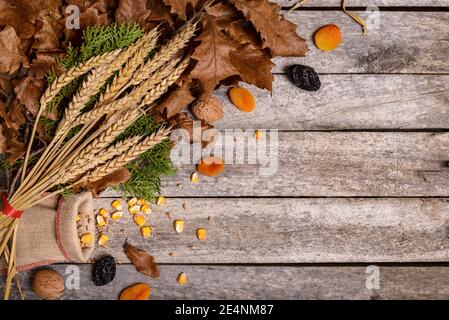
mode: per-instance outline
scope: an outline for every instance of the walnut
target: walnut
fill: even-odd
[[[224,109],[222,103],[218,98],[213,95],[202,95],[195,104],[192,109],[193,113],[198,119],[203,120],[207,122],[214,122],[219,120],[223,118],[224,113]]]
[[[182,129],[186,130],[189,134],[190,140],[190,142],[193,142],[193,127],[194,121],[189,117],[187,113],[183,112],[181,112],[174,117],[169,120],[169,124],[177,128],[178,129]],[[209,125],[203,121],[201,121],[201,137],[205,130],[212,128],[213,127]]]
[[[64,278],[57,272],[49,269],[44,269],[36,272],[33,280],[32,289],[40,298],[48,300],[54,300],[59,299],[63,295],[65,288],[64,282]]]

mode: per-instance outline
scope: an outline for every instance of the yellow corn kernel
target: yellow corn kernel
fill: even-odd
[[[150,214],[152,211],[149,205],[147,204],[143,204],[145,205],[142,205],[140,209],[142,213],[146,214]]]
[[[139,214],[135,214],[133,219],[136,224],[140,227],[141,227],[146,223],[146,219],[141,215]]]
[[[100,227],[104,227],[106,225],[106,221],[104,217],[101,215],[97,215],[96,218],[97,226]]]
[[[206,238],[207,233],[206,229],[202,228],[198,228],[196,232],[197,236],[197,237],[200,241],[204,241]]]
[[[82,235],[80,240],[83,245],[91,245],[93,242],[93,235],[90,233],[86,233]]]
[[[158,197],[156,202],[157,206],[162,207],[165,203],[166,202],[165,197],[161,196]]]
[[[195,172],[191,175],[190,179],[191,183],[199,183],[200,181],[200,180],[199,176],[197,172]]]
[[[104,208],[103,208],[99,210],[99,215],[100,215],[105,218],[109,217],[108,216],[108,211]]]
[[[149,238],[151,234],[151,227],[147,226],[145,226],[141,228],[141,233],[144,238]]]
[[[121,211],[116,211],[111,214],[111,218],[116,221],[120,219],[123,215],[123,212]]]
[[[186,273],[183,272],[179,274],[177,280],[177,282],[181,285],[182,285],[186,284],[187,280],[187,276]]]
[[[75,218],[76,222],[78,222],[82,219],[81,218],[80,214],[77,214],[76,216],[76,220]]]
[[[131,207],[135,206],[137,204],[138,200],[137,198],[131,198],[128,202],[128,206]]]
[[[136,205],[135,206],[129,207],[128,210],[130,213],[134,215],[135,214],[139,212],[140,212],[140,206]]]
[[[137,201],[137,204],[141,206],[146,205],[149,203],[143,198],[139,198]]]
[[[107,246],[109,242],[109,238],[108,236],[104,234],[100,234],[99,239],[98,237],[98,242],[97,242],[99,246],[107,247],[105,246]]]
[[[184,229],[184,220],[175,220],[174,223],[174,227],[177,233],[182,233]]]
[[[119,211],[123,210],[123,207],[120,200],[117,200],[113,201],[111,205],[114,209]]]
[[[258,140],[262,138],[263,134],[260,130],[255,130],[255,136],[256,140]]]

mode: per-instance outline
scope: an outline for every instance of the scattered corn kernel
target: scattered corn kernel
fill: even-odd
[[[200,181],[200,180],[199,176],[197,172],[195,172],[191,175],[190,179],[191,183],[199,183]]]
[[[128,211],[132,214],[134,215],[135,214],[139,212],[140,212],[140,206],[136,205],[133,206],[128,208]]]
[[[116,221],[120,219],[123,215],[123,212],[121,211],[116,211],[112,213],[111,218]]]
[[[177,280],[180,285],[182,285],[186,284],[187,280],[187,276],[186,273],[183,272],[179,274]]]
[[[135,206],[137,204],[138,200],[137,198],[131,198],[128,202],[128,206],[131,207]]]
[[[98,239],[98,245],[101,246],[105,247],[107,246],[109,242],[109,238],[108,236],[104,234],[100,234],[99,238]]]
[[[120,201],[121,200],[116,200],[114,201],[113,201],[111,205],[114,209],[119,211],[123,210],[123,207]]]
[[[142,206],[147,204],[148,206],[148,202],[143,198],[139,198],[137,201],[137,204],[141,206]]]
[[[93,242],[93,235],[90,233],[86,233],[81,236],[81,243],[84,245],[91,245]]]
[[[151,209],[149,205],[147,204],[145,204],[141,206],[140,211],[145,214],[149,214],[151,213]]]
[[[141,233],[144,238],[149,238],[151,234],[151,227],[147,226],[145,226],[141,228]]]
[[[80,214],[77,214],[76,217],[76,222],[78,222],[82,219],[81,218]]]
[[[101,215],[97,215],[96,218],[97,226],[100,227],[104,227],[106,225],[106,221],[104,217]]]
[[[162,207],[165,203],[166,201],[164,196],[159,196],[157,199],[156,204],[157,206]]]
[[[182,233],[184,229],[184,220],[175,220],[174,225],[174,227],[177,233]]]
[[[99,214],[103,217],[106,218],[108,217],[108,213],[106,209],[104,208],[103,208],[99,210]]]
[[[263,134],[260,130],[256,130],[255,132],[255,136],[256,140],[258,140],[262,138]]]
[[[202,228],[200,228],[196,230],[197,237],[200,241],[204,241],[206,238],[207,233],[206,229]]]
[[[146,219],[141,215],[139,214],[135,214],[133,219],[136,224],[140,227],[141,227],[146,223]]]

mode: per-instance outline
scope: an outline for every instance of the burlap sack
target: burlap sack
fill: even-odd
[[[92,196],[90,192],[74,195],[64,199],[60,197],[56,197],[45,200],[32,208],[24,212],[19,226],[17,238],[17,268],[19,272],[30,270],[37,267],[60,262],[71,262],[84,263],[88,261],[93,253],[94,247],[88,248],[82,248],[80,242],[79,235],[88,232],[92,233],[95,240],[95,222],[92,204]],[[84,216],[79,227],[76,221],[76,217],[79,213]],[[6,265],[3,259],[0,263],[0,272],[4,273]]]

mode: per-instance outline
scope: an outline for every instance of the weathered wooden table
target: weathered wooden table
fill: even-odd
[[[106,287],[95,287],[91,282],[91,265],[80,265],[81,289],[67,291],[63,299],[116,299],[121,289],[135,282],[143,281],[152,285],[152,299],[340,299],[449,298],[449,169],[447,165],[449,156],[449,0],[355,0],[347,2],[374,24],[366,37],[362,35],[360,27],[338,9],[339,0],[318,0],[289,15],[298,25],[299,33],[307,38],[311,49],[306,59],[276,59],[274,94],[255,90],[258,106],[253,114],[242,114],[229,104],[225,89],[219,93],[226,105],[226,119],[217,125],[220,129],[231,128],[279,129],[279,171],[272,177],[259,176],[257,165],[230,165],[220,178],[202,178],[201,184],[193,185],[188,180],[194,166],[180,168],[178,176],[163,181],[167,205],[155,210],[150,219],[155,231],[151,240],[144,240],[129,219],[117,225],[109,249],[97,249],[95,256],[111,253],[120,263],[117,279]],[[161,266],[161,277],[155,281],[137,273],[124,255],[122,246],[126,236],[134,244],[146,249],[156,257]],[[293,86],[284,75],[285,66],[295,63],[311,65],[321,74],[322,88],[318,93],[304,92]],[[327,23],[336,23],[342,28],[344,44],[334,52],[318,52],[311,40],[314,30]],[[185,232],[179,235],[173,230],[173,220],[166,216],[167,211],[174,218],[183,218],[186,222]],[[31,272],[20,277],[28,299],[37,298],[30,290]],[[114,197],[107,193],[94,202],[97,207],[108,207]],[[194,234],[197,227],[205,227],[208,231],[207,241],[199,242]],[[180,271],[188,274],[188,283],[181,287],[175,279]],[[380,5],[379,16],[365,11],[366,5]],[[69,265],[55,265],[55,269],[65,273]],[[125,236],[119,229],[127,229]],[[289,1],[279,0],[285,6]],[[378,274],[380,282],[373,281]]]

